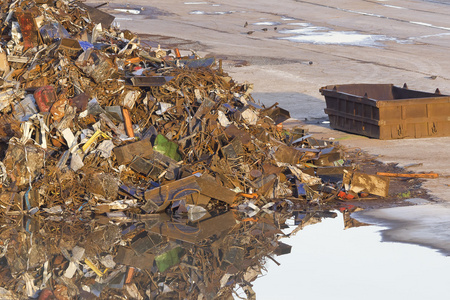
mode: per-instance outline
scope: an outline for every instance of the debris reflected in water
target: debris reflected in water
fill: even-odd
[[[385,227],[375,226],[368,226],[343,230],[346,226],[346,217],[337,212],[338,216],[334,218],[328,218],[313,226],[309,226],[285,242],[292,245],[292,254],[277,258],[279,266],[269,260],[266,265],[267,272],[263,272],[262,276],[253,283],[253,288],[257,295],[257,300],[278,299],[292,299],[296,298],[309,299],[366,299],[370,300],[391,299],[407,299],[411,300],[428,299],[445,299],[450,292],[448,281],[450,273],[450,259],[434,250],[420,246],[400,243],[381,242],[380,232]]]

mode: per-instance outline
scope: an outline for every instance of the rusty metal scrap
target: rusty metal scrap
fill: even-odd
[[[0,218],[6,227],[0,227],[0,258],[5,257],[8,270],[0,269],[0,286],[23,297],[54,296],[60,299],[69,299],[82,294],[87,298],[96,296],[103,298],[124,293],[137,299],[158,297],[194,299],[230,296],[238,284],[252,295],[250,283],[261,273],[265,259],[290,252],[290,247],[279,242],[286,220],[295,215],[295,207],[324,205],[368,193],[387,195],[387,184],[381,194],[374,191],[351,175],[355,168],[344,159],[343,151],[336,143],[315,139],[299,126],[288,128],[283,122],[290,118],[289,112],[275,105],[268,108],[254,100],[251,94],[254,86],[236,82],[224,72],[215,59],[181,55],[177,48],[174,56],[162,48],[152,49],[141,44],[138,36],[111,26],[114,17],[95,8],[77,2],[51,1],[2,1],[2,38],[0,45]],[[303,219],[302,226],[321,219],[315,210]]]

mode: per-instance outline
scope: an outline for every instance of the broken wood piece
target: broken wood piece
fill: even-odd
[[[131,57],[133,58],[129,58],[125,60],[125,65],[134,64],[138,64],[143,60],[139,57]]]

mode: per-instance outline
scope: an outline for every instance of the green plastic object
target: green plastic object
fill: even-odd
[[[164,135],[160,134],[158,134],[155,140],[153,148],[154,150],[163,154],[177,161],[181,161],[181,156],[178,151],[178,145],[174,142],[168,140]]]
[[[167,252],[156,257],[155,258],[156,263],[157,267],[160,272],[163,272],[171,267],[176,265],[180,263],[180,258],[183,254],[184,250],[180,247],[177,247]]]

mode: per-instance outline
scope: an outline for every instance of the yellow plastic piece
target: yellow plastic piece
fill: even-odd
[[[101,136],[107,139],[109,139],[111,138],[100,130],[97,130],[91,137],[82,147],[83,152],[87,152],[86,151],[93,142],[96,141],[99,136]]]
[[[88,267],[92,269],[99,277],[102,277],[104,275],[104,271],[103,273],[90,261],[89,261],[86,257],[84,261],[88,266]],[[105,271],[106,273],[106,270]]]

